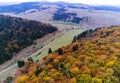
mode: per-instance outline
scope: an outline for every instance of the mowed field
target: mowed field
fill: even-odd
[[[76,29],[78,30],[71,30],[67,32],[65,32],[61,34],[56,38],[55,37],[54,41],[51,42],[46,48],[42,49],[41,53],[35,56],[33,56],[34,61],[36,61],[41,60],[44,56],[48,55],[48,49],[51,48],[53,52],[54,51],[57,50],[57,49],[70,44],[71,43],[74,36],[77,35],[83,31],[80,29]],[[37,45],[37,47],[38,47],[38,46]]]
[[[70,44],[72,41],[74,36],[80,34],[83,30],[79,27],[81,26],[73,24],[69,23],[71,24],[67,23],[62,23],[60,22],[56,23],[52,22],[51,24],[53,24],[53,25],[58,27],[59,25],[59,28],[57,29],[61,30],[61,33],[57,34],[51,38],[47,38],[49,39],[45,42],[40,42],[34,46],[37,48],[42,48],[40,49],[35,53],[34,53],[31,55],[29,55],[29,57],[31,56],[36,63],[36,61],[38,62],[39,60],[39,63],[42,59],[42,58],[48,55],[48,49],[51,48],[53,52],[54,51],[57,50],[57,49]],[[11,76],[15,77],[15,75],[17,71],[18,67],[17,69],[17,65],[16,62],[13,66],[9,67],[2,72],[0,72],[0,79],[1,81],[3,80],[9,76]],[[77,28],[78,29],[72,29],[73,26]],[[27,58],[26,56],[25,61]],[[40,47],[43,46],[43,48]],[[65,27],[66,26],[68,27]],[[3,82],[1,82],[0,82],[1,83]]]
[[[81,25],[79,24],[68,22],[56,21],[50,21],[52,22],[47,22],[54,26],[58,27],[59,30],[65,30],[69,29],[76,28],[82,29],[83,28],[79,26]]]
[[[53,52],[59,48],[63,47],[64,46],[69,45],[72,41],[74,36],[76,36],[82,32],[84,30],[82,29],[81,28],[78,24],[69,23],[65,22],[50,22],[50,24],[52,24],[54,26],[58,27],[59,30],[61,30],[63,31],[59,34],[50,39],[49,38],[46,42],[42,42],[36,45],[37,48],[41,48],[42,45],[46,45],[49,44],[47,47],[41,50],[41,53],[37,54],[39,55],[33,56],[34,61],[40,61],[44,56],[48,55],[48,49],[51,48]],[[76,27],[74,30],[73,27]]]

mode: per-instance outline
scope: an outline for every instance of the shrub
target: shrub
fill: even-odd
[[[79,50],[78,49],[78,45],[74,45],[76,46],[73,46],[72,50],[75,51]]]
[[[50,48],[49,47],[48,54],[51,54],[52,53],[52,49]]]
[[[63,54],[63,51],[60,47],[58,50],[58,54],[61,55]]]
[[[37,68],[35,72],[35,76],[36,76],[40,75],[38,74],[41,73],[43,69],[41,68]]]
[[[17,63],[19,68],[23,67],[25,64],[25,62],[23,61],[18,60]]]

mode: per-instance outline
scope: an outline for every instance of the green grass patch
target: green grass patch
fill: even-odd
[[[64,32],[64,34],[60,35],[46,47],[41,50],[41,54],[37,55],[38,56],[33,56],[34,61],[40,60],[38,61],[42,60],[43,57],[47,55],[48,55],[48,49],[51,48],[53,52],[54,51],[57,50],[57,49],[70,44],[72,41],[74,36],[79,34],[83,31],[81,29],[77,29],[75,30],[71,30],[67,32]]]

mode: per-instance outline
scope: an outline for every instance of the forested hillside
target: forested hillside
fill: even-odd
[[[21,68],[21,75],[16,79],[15,83],[120,83],[120,27],[109,27],[107,28],[98,28],[100,29],[86,31],[76,37],[74,37],[72,44],[69,45],[65,47],[59,49],[55,52],[46,57],[43,58],[42,62],[38,63],[33,63],[29,61],[27,61],[25,67],[24,66],[22,70]]]
[[[56,21],[62,21],[67,22],[80,23],[80,21],[81,21],[85,18],[83,17],[84,18],[77,17],[77,14],[76,13],[68,12],[66,13],[67,10],[63,8],[59,8],[53,15],[52,19]]]
[[[52,26],[48,24],[41,23],[41,22],[26,20],[27,19],[18,18],[7,16],[0,15],[0,64],[1,64],[6,61],[12,58],[14,53],[16,53],[23,49],[24,48],[32,44],[34,40],[35,40],[44,36],[49,33],[55,32],[57,29],[57,28]]]

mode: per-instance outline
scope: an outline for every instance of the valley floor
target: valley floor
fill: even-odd
[[[2,80],[6,78],[8,76],[12,76],[10,75],[15,76],[15,74],[18,68],[17,67],[17,63],[16,65],[17,60],[23,60],[31,55],[35,53],[39,50],[42,50],[36,47],[34,46],[36,45],[32,45],[24,49],[14,56],[13,59],[8,61],[1,65],[0,66],[0,80]],[[42,38],[36,40],[36,44],[41,44],[39,43],[44,42],[55,37],[55,36],[60,34],[63,32],[59,31],[54,32],[56,33],[49,34]],[[0,83],[2,83],[1,81]],[[54,35],[55,34],[57,35]]]
[[[83,31],[80,29],[74,29],[76,30],[70,29],[72,30],[68,30],[58,31],[54,33],[48,35],[40,39],[36,40],[36,45],[32,45],[24,49],[20,52],[18,53],[16,57],[15,57],[10,61],[7,62],[0,66],[0,83],[9,76],[11,76],[16,77],[16,73],[18,69],[16,62],[18,60],[22,60],[20,59],[24,60],[31,56],[33,56],[31,57],[35,60],[33,61],[38,61],[42,60],[42,58],[46,56],[47,54],[48,56],[48,51],[49,47],[52,48],[53,52],[54,51],[59,48],[63,46],[65,46],[71,43],[72,40],[75,35],[77,35]],[[43,48],[40,47],[42,46]]]

